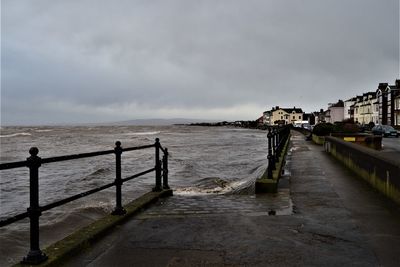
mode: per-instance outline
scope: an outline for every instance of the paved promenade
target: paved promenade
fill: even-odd
[[[357,178],[324,152],[322,148],[304,140],[301,134],[293,132],[287,167],[287,175],[283,178],[278,194],[256,196],[252,194],[192,196],[180,195],[166,199],[135,217],[66,264],[68,266],[400,266],[400,208],[382,197],[362,181]]]

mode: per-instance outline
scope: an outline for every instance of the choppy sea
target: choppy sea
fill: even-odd
[[[155,138],[160,138],[161,145],[169,149],[169,183],[175,194],[224,194],[251,193],[253,181],[264,173],[267,163],[267,151],[266,132],[241,128],[185,126],[74,126],[44,127],[2,127],[0,133],[1,154],[0,163],[25,160],[29,155],[29,148],[35,146],[39,148],[39,154],[41,158],[112,149],[116,141],[121,141],[123,147],[139,146],[154,143]],[[115,177],[115,163],[114,154],[98,157],[47,164],[40,167],[40,205],[45,205],[113,181]],[[41,230],[41,246],[43,247],[61,238],[80,227],[112,211],[115,204],[115,188],[106,190],[57,208],[44,212],[40,218]],[[25,211],[29,204],[29,177],[27,168],[0,171],[0,218],[3,219]],[[0,229],[0,254],[7,257],[0,259],[0,265],[18,262],[20,254],[24,255],[29,247],[29,221],[26,219]],[[154,149],[136,151],[122,153],[122,176],[125,177],[154,167]],[[151,190],[154,185],[154,172],[124,183],[123,188],[123,204],[128,202]]]

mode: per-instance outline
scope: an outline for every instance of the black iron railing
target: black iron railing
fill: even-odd
[[[25,258],[24,257],[21,263],[28,264],[38,264],[46,260],[47,256],[41,251],[39,243],[39,218],[43,212],[95,193],[106,189],[115,186],[116,190],[116,204],[112,214],[115,215],[124,215],[126,212],[122,205],[122,197],[121,188],[123,183],[135,178],[155,171],[155,186],[152,191],[161,191],[164,189],[169,189],[168,180],[168,149],[161,146],[157,137],[154,144],[125,148],[121,147],[121,142],[117,141],[113,150],[102,151],[70,155],[41,159],[38,155],[39,149],[33,146],[29,151],[30,157],[25,161],[6,163],[0,164],[0,170],[11,169],[25,167],[29,167],[30,185],[30,205],[26,212],[18,214],[0,221],[0,228],[28,217],[30,218],[30,250]],[[42,206],[39,203],[39,168],[42,164],[100,156],[110,154],[115,154],[116,172],[115,180],[113,182],[52,203]],[[155,167],[149,169],[122,179],[121,170],[121,156],[123,152],[152,148],[155,147]],[[160,161],[160,149],[163,153],[163,159]]]
[[[289,126],[278,127],[268,127],[268,135],[267,133],[268,141],[268,160],[267,175],[268,179],[272,179],[273,177],[273,172],[276,168],[276,164],[278,164],[280,159],[281,159],[281,155],[285,145],[289,137],[291,127]]]

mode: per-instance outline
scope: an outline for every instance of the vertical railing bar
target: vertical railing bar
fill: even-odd
[[[161,180],[161,171],[160,152],[160,145],[159,138],[156,138],[155,141],[155,169],[156,167],[155,174],[155,186],[153,189],[153,191],[157,192],[162,191]]]
[[[267,139],[268,137],[268,166],[267,168],[268,172],[267,177],[268,175],[268,179],[272,179],[273,162],[272,147],[272,142],[271,137],[272,139],[271,127],[269,127],[268,130]]]
[[[163,162],[163,189],[170,189],[168,182],[168,149],[166,148],[164,149]]]
[[[121,157],[123,149],[122,149],[120,140],[115,143],[115,146],[114,150],[116,162],[116,175],[115,179],[116,195],[116,204],[115,208],[111,214],[114,215],[122,215],[126,214],[126,210],[122,207],[122,188],[121,188],[123,183],[121,175]]]
[[[281,132],[281,128],[279,128],[278,130],[277,128],[276,137],[277,151],[275,159],[277,163],[278,161],[279,163],[280,153],[280,145],[281,137],[280,139]]]
[[[40,250],[39,237],[39,218],[41,214],[39,203],[39,168],[41,165],[41,158],[37,156],[39,152],[39,148],[33,147],[29,151],[31,156],[27,158],[27,166],[29,167],[30,183],[30,206],[28,209],[30,220],[30,250],[27,255],[21,262],[23,264],[33,264],[35,265],[45,261],[48,257]]]

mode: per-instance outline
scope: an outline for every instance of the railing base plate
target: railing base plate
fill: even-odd
[[[47,255],[40,250],[35,250],[33,251],[31,250],[26,257],[25,256],[21,262],[21,264],[28,265],[37,265],[47,260],[48,259]]]

